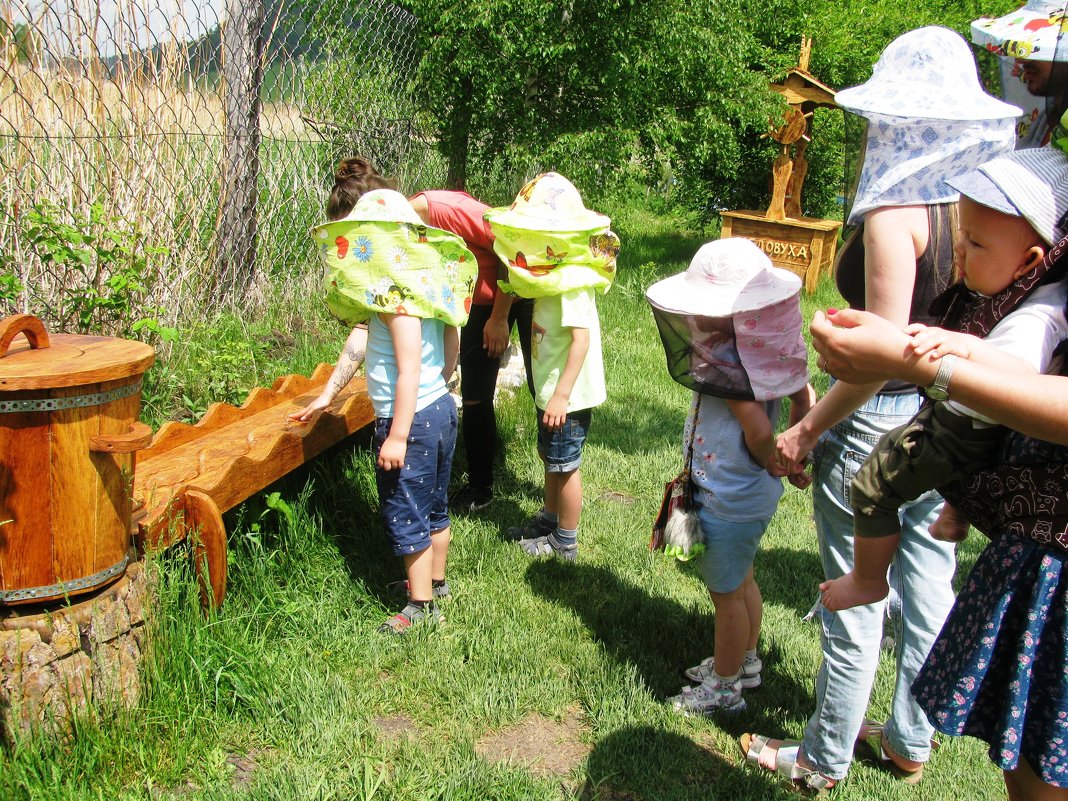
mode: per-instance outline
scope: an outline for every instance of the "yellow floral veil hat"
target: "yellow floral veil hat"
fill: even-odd
[[[616,260],[620,247],[619,238],[610,230],[611,218],[585,207],[578,191],[569,180],[555,172],[547,172],[536,177],[522,188],[510,207],[487,210],[485,217],[495,235],[494,250],[508,266],[509,281],[501,287],[521,297],[531,298],[555,295],[579,289],[594,289],[606,293],[614,278]]]
[[[364,193],[346,218],[316,226],[310,231],[319,248],[325,271],[326,304],[332,315],[349,326],[369,320],[372,313],[388,313],[439,319],[449,325],[462,326],[467,321],[477,269],[475,257],[467,248],[463,239],[453,233],[424,224],[405,197],[397,191],[383,189]]]

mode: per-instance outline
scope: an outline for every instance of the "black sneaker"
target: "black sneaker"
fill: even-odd
[[[450,509],[456,512],[473,512],[487,507],[493,500],[493,492],[491,487],[478,487],[471,485],[466,485],[450,498]]]

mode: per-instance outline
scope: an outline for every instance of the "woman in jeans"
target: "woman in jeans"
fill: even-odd
[[[838,93],[837,103],[869,121],[864,161],[849,222],[860,224],[839,255],[836,277],[839,290],[852,307],[865,309],[900,326],[913,322],[936,323],[926,315],[931,300],[951,283],[956,194],[943,180],[969,170],[1012,148],[1015,109],[981,92],[969,47],[956,33],[931,26],[904,34],[887,47],[866,84]],[[894,560],[893,584],[902,605],[895,620],[897,677],[891,714],[885,725],[864,720],[878,662],[884,607],[882,602],[834,613],[820,609],[822,662],[816,681],[816,706],[800,743],[747,734],[740,741],[749,760],[814,789],[830,788],[847,774],[856,744],[869,746],[879,764],[906,780],[917,781],[930,754],[932,728],[908,690],[953,602],[954,545],[932,539],[927,530],[939,511],[941,498],[930,492],[901,509],[901,541]],[[916,387],[903,381],[865,384],[835,383],[804,419],[779,437],[778,452],[784,464],[798,465],[812,453],[815,522],[825,578],[837,578],[852,568],[853,518],[849,501],[850,481],[881,436],[911,418],[920,407]]]

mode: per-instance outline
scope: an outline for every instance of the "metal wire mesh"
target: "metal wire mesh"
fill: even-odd
[[[334,165],[341,157],[362,152],[406,186],[433,184],[441,171],[429,141],[418,129],[409,86],[418,62],[415,17],[385,0],[107,0],[0,0],[0,313],[33,312],[59,330],[117,327],[148,308],[166,322],[181,321],[206,303],[251,305],[281,284],[302,280],[316,269],[307,229],[319,219]]]

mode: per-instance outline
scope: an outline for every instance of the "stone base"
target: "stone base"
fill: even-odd
[[[150,596],[148,577],[142,562],[131,563],[122,579],[74,605],[50,608],[0,607],[0,738],[10,744],[19,736],[35,730],[66,731],[72,716],[102,705],[132,706],[138,701],[140,692],[138,668],[146,646],[145,610]]]

